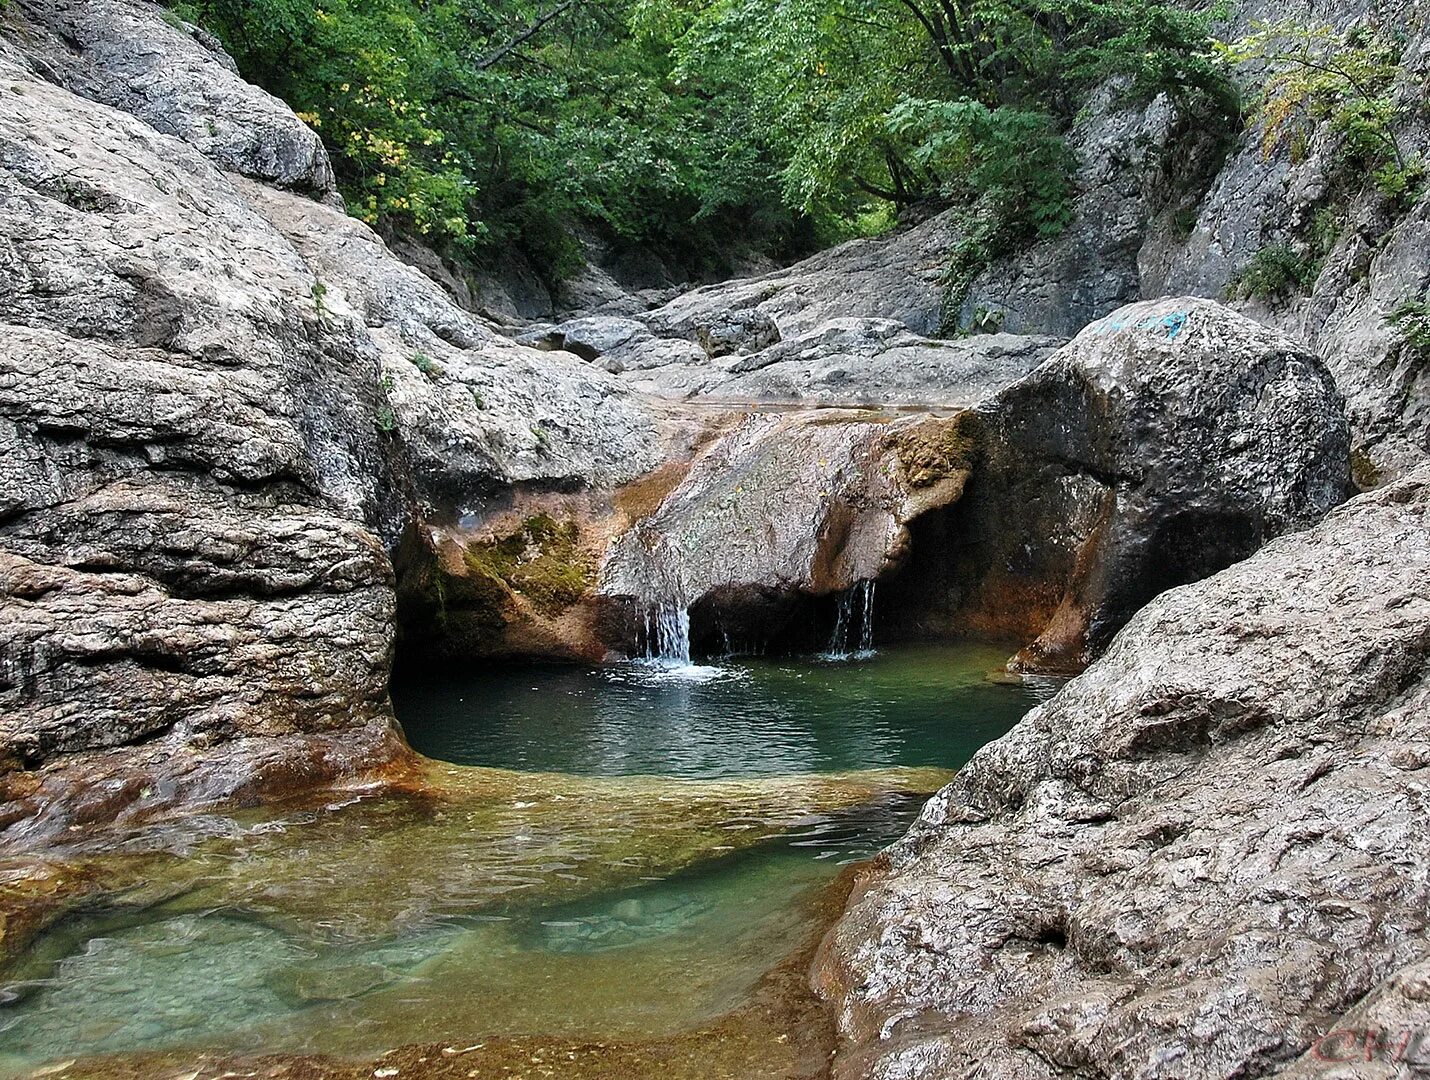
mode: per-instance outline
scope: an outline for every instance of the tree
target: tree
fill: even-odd
[[[1405,195],[1420,183],[1425,167],[1402,147],[1396,128],[1405,119],[1409,107],[1402,92],[1401,43],[1384,30],[1364,24],[1344,34],[1327,25],[1308,25],[1289,20],[1254,25],[1253,31],[1234,43],[1221,46],[1221,52],[1229,61],[1258,68],[1265,74],[1253,117],[1261,124],[1263,152],[1267,157],[1286,145],[1296,157],[1304,154],[1317,130],[1324,126],[1342,136],[1350,155],[1370,165],[1382,190],[1389,196]]]

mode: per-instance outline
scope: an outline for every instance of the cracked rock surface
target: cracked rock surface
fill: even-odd
[[[1315,528],[1273,541],[1255,556],[1207,580],[1165,593],[1136,616],[1100,661],[975,758],[928,806],[911,834],[892,850],[889,871],[856,901],[827,944],[822,985],[837,1005],[845,1043],[835,1075],[883,1080],[963,1076],[992,1078],[1326,1076],[1314,1042],[1337,1028],[1423,1028],[1430,1020],[1422,973],[1430,954],[1430,895],[1419,854],[1430,842],[1425,809],[1430,743],[1430,471],[1422,468],[1403,481],[1351,501]],[[1409,1076],[1383,1056],[1330,1076]]]

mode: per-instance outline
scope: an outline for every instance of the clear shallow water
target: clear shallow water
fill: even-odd
[[[960,767],[980,746],[1006,731],[1029,707],[1037,692],[989,682],[988,675],[1006,662],[1008,651],[981,646],[919,646],[880,651],[870,658],[835,661],[800,659],[734,661],[681,669],[638,663],[607,668],[548,667],[474,673],[470,678],[396,688],[395,703],[411,744],[421,753],[450,762],[583,775],[663,775],[698,779],[819,773],[897,766]]]
[[[986,681],[1004,654],[986,649],[919,648],[888,652],[860,663],[750,662],[703,670],[527,668],[400,690],[396,707],[416,748],[429,755],[480,768],[433,768],[432,792],[275,814],[204,820],[166,839],[176,854],[143,864],[144,887],[115,909],[70,918],[44,937],[9,975],[0,1003],[0,1073],[16,1075],[55,1059],[172,1048],[374,1056],[400,1044],[517,1035],[652,1038],[695,1029],[743,1005],[773,965],[809,940],[817,901],[847,862],[867,857],[902,834],[926,795],[983,743],[1005,730],[1035,701],[1035,693]]]

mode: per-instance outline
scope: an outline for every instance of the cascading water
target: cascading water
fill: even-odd
[[[691,665],[690,617],[688,606],[674,600],[663,600],[657,602],[647,609],[645,617],[645,656],[647,660],[662,661],[672,664]]]
[[[836,660],[862,659],[873,655],[873,617],[875,586],[874,580],[862,580],[841,594],[839,598],[835,626],[828,650],[823,655],[825,659]],[[854,633],[857,622],[857,639]],[[853,646],[857,640],[857,649]]]

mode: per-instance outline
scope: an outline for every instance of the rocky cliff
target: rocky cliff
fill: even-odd
[[[621,383],[570,355],[529,351],[496,334],[337,209],[322,146],[284,105],[241,81],[210,40],[170,23],[156,4],[124,0],[48,1],[11,5],[0,24],[0,467],[0,723],[9,839],[24,843],[69,823],[323,778],[402,755],[386,701],[396,611],[392,554],[417,521],[462,496],[525,484],[620,483],[663,460],[659,419]],[[104,753],[137,742],[135,753]]]
[[[1187,333],[1149,334],[1146,312],[1088,334],[1049,362],[1061,336],[1127,290],[1105,282],[1043,321],[1048,332],[936,341],[952,218],[945,213],[879,241],[858,241],[782,271],[512,335],[469,310],[426,274],[341,210],[321,143],[283,104],[242,81],[215,42],[147,0],[14,0],[0,21],[0,410],[4,476],[0,545],[6,565],[0,680],[10,836],[27,843],[84,813],[105,817],[342,774],[402,757],[385,696],[398,632],[410,657],[602,656],[636,647],[643,606],[673,600],[697,606],[697,625],[767,644],[856,584],[899,573],[905,633],[997,633],[1033,646],[1029,666],[1078,667],[1160,587],[1217,570],[1278,533],[1308,524],[1342,497],[1345,449],[1336,391],[1316,358],[1214,306],[1178,305]],[[981,564],[944,558],[959,533],[980,539]],[[1135,460],[1145,440],[1163,448],[1150,465]]]
[[[1415,853],[1424,846],[1430,651],[1430,470],[1422,468],[1398,483],[1351,501],[1311,530],[1275,541],[1251,558],[1201,583],[1168,591],[1136,615],[1102,660],[974,759],[937,798],[830,940],[822,976],[847,1040],[835,1073],[846,1077],[1201,1077],[1285,1075],[1411,1076],[1395,1048],[1430,1022],[1423,983],[1430,901]]]

